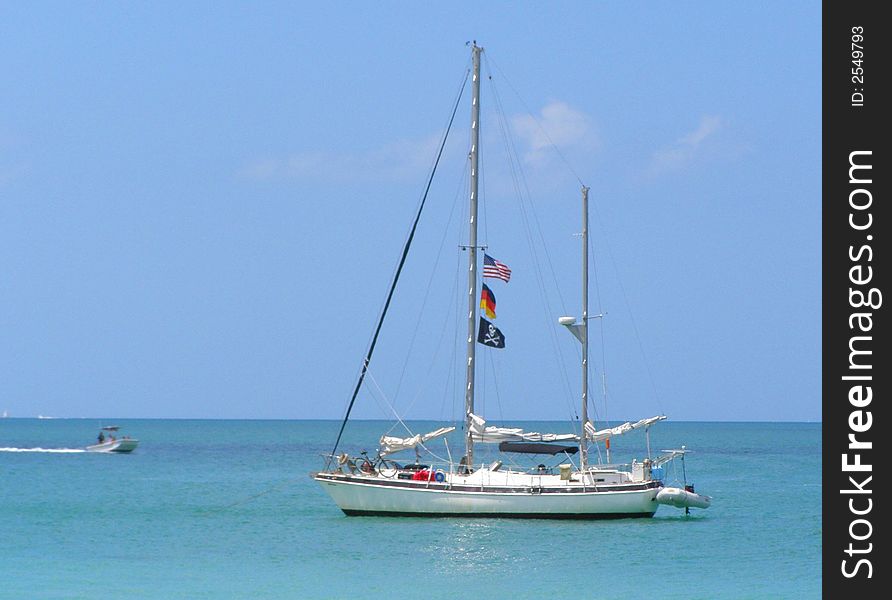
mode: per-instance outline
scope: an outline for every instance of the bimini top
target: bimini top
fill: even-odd
[[[561,453],[574,454],[578,452],[579,446],[573,446],[543,443],[505,441],[499,444],[499,451],[506,452],[532,454],[543,454],[556,455]]]

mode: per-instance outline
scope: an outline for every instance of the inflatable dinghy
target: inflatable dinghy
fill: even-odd
[[[668,487],[662,489],[657,495],[655,499],[658,503],[674,506],[678,508],[709,508],[711,501],[711,497],[695,493],[692,489],[690,490],[672,487]]]

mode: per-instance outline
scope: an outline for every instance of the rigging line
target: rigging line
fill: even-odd
[[[449,368],[446,373],[446,380],[443,386],[443,390],[439,414],[441,420],[454,421],[454,406],[452,412],[449,413],[449,418],[446,417],[446,409],[445,411],[447,397],[450,397],[450,386],[451,384],[454,390],[454,384],[453,380],[454,376],[454,368]],[[456,360],[456,344],[453,343],[452,357],[448,364],[454,365]],[[452,321],[451,315],[449,315],[445,323],[443,333],[445,334],[447,327]]]
[[[595,207],[596,221],[604,234],[602,238],[607,249],[607,253],[616,274],[616,277],[626,305],[628,309],[630,318],[636,338],[643,360],[650,384],[652,388],[660,413],[663,413],[661,399],[642,343],[641,338],[626,291],[621,279],[617,263],[614,256],[606,234],[606,229],[602,227],[596,201],[591,204]]]
[[[588,398],[590,411],[590,419],[595,425],[602,420],[598,411],[597,405],[593,399]],[[598,370],[596,365],[591,365],[595,375],[603,375]],[[604,420],[606,421],[606,415]]]
[[[479,188],[480,186],[479,196],[480,206],[482,207],[483,217],[482,221],[484,232],[484,243],[481,245],[485,246],[489,243],[487,205],[486,198],[486,184],[485,177],[486,169],[482,166],[483,160],[483,153],[481,148],[478,165],[479,181]]]
[[[594,258],[593,246],[590,241],[586,251],[589,255],[595,282],[595,290],[597,310],[600,316],[597,320],[600,339],[601,359],[602,370],[599,372],[597,365],[597,361],[593,361],[588,367],[596,375],[600,376],[602,395],[604,406],[604,422],[609,423],[607,416],[606,379],[606,350],[604,334],[605,324],[605,320],[603,311],[601,307],[601,300],[597,264]],[[597,423],[600,419],[597,403],[594,395],[590,394],[586,400],[591,410],[591,414],[593,423]]]
[[[387,399],[383,391],[378,384],[370,370],[369,377],[382,399],[394,415],[398,421],[412,437],[416,434],[412,431],[408,426],[399,416],[394,408]],[[419,443],[419,445],[430,454],[439,460],[445,462],[447,461],[436,454],[426,447],[423,443]]]
[[[483,214],[482,220],[484,233],[484,246],[489,243],[487,205],[486,174],[485,152],[482,145],[478,149],[478,162],[479,184],[480,189],[478,195]],[[482,123],[481,130],[482,132]]]
[[[493,65],[501,75],[510,89],[512,90],[526,110],[529,115],[537,125],[549,143],[556,152],[572,174],[581,186],[586,186],[560,149],[552,140],[537,118],[533,115],[531,110],[507,77],[495,61],[488,55],[484,57],[487,62],[491,61]]]
[[[479,361],[483,371],[480,378],[480,383],[478,384],[479,394],[475,394],[475,403],[474,412],[479,415],[486,415],[486,398],[487,368],[486,370],[487,363],[485,359]]]
[[[598,464],[602,464],[602,459],[601,446],[599,443],[595,442],[595,443],[590,445],[589,447],[593,446],[596,448],[598,459]]]
[[[535,209],[535,205],[532,201],[532,194],[524,171],[520,166],[519,155],[511,137],[506,136],[510,143],[511,151],[518,166],[519,179],[522,183],[525,190],[533,218],[546,259],[555,287],[563,313],[567,314],[566,303],[563,298],[557,278],[556,273],[544,235],[542,231],[541,222]],[[493,80],[492,87],[494,96],[497,100],[498,109],[504,114],[504,110],[502,100]],[[533,118],[538,124],[538,119]]]
[[[509,161],[510,171],[515,191],[520,201],[519,206],[530,251],[532,256],[535,269],[536,279],[540,294],[544,303],[544,320],[557,356],[561,356],[560,347],[550,321],[547,309],[549,303],[547,291],[541,271],[529,221],[526,211],[523,194],[518,183],[517,171],[519,167],[519,161],[516,151],[512,152],[511,138],[507,134],[507,125],[505,121],[504,110],[501,110],[501,102],[498,93],[494,88],[493,94],[496,99],[499,117],[499,122]],[[559,370],[562,374],[566,392],[565,400],[571,414],[576,414],[569,399],[573,396],[563,360],[558,360]]]
[[[538,257],[527,215],[524,195],[521,189],[520,182],[523,177],[523,171],[520,164],[519,155],[508,132],[509,130],[507,119],[498,89],[493,82],[492,88],[497,108],[499,125],[509,162],[509,169],[516,195],[520,201],[521,215],[524,222],[527,237],[534,260],[534,264],[536,268],[540,286],[544,286],[544,279],[541,275]],[[546,244],[542,239],[543,248],[547,251]],[[546,290],[545,303],[549,304]],[[527,186],[527,194],[529,197],[529,190]]]
[[[532,119],[557,153],[565,163],[581,185],[585,185],[557,146],[551,139],[539,120],[532,112],[498,65],[493,61],[494,65],[509,86],[527,110],[528,114]],[[540,221],[536,212],[534,204],[530,201],[530,211],[539,234],[548,263],[563,310],[566,312],[566,307],[556,277],[556,273],[547,247],[545,243]],[[604,351],[604,336],[603,327],[600,328],[602,355],[605,371],[604,376],[606,378],[606,355]],[[529,198],[531,196],[527,181],[521,169],[521,177]],[[596,292],[598,296],[599,313],[600,309],[600,294],[597,284],[597,272],[596,275]],[[602,385],[605,397],[605,412],[606,410],[606,380]],[[597,417],[597,408],[592,402],[593,414]],[[577,347],[577,357],[581,351]],[[493,60],[487,55],[486,60]],[[591,251],[589,246],[585,252]]]
[[[381,399],[397,420],[406,430],[410,435],[414,435],[414,433],[400,417],[375,379],[370,369],[367,372],[368,376],[374,387],[380,395]]]
[[[449,389],[451,380],[452,384],[452,392],[451,396],[453,400],[448,421],[456,421],[455,399],[457,395],[457,381],[455,365],[457,365],[459,311],[458,302],[455,301],[458,299],[458,287],[461,270],[459,265],[460,261],[460,253],[456,253],[456,267],[454,271],[453,292],[453,301],[450,305],[450,309],[455,311],[452,315],[447,315],[446,325],[451,321],[453,325],[453,335],[452,354],[451,359],[448,364],[453,366],[447,372],[446,382],[443,388],[443,395],[441,400],[440,417],[445,419],[445,412],[446,398],[450,396]],[[444,335],[446,328],[444,324]],[[459,234],[459,241],[462,239]]]
[[[418,316],[415,327],[413,331],[406,355],[393,397],[395,404],[399,396],[399,394],[409,362],[413,354],[413,350],[427,302],[430,297],[430,291],[436,275],[450,227],[461,190],[459,187],[456,193],[443,233],[435,261],[430,269],[430,275],[422,302],[418,311]],[[467,180],[467,168],[465,168],[465,175],[462,179],[460,186]],[[405,409],[408,412],[415,400]],[[431,369],[434,362],[432,358]]]
[[[557,277],[551,257],[542,230],[542,226],[532,200],[533,195],[530,191],[530,187],[520,161],[520,155],[514,143],[514,139],[509,135],[510,129],[507,122],[507,117],[501,95],[494,79],[490,76],[490,84],[497,111],[501,120],[499,123],[502,128],[502,133],[511,168],[516,169],[516,173],[512,173],[512,177],[519,174],[519,179],[523,184],[538,233],[546,261],[551,272],[551,277],[555,284],[555,289],[561,304],[561,309],[566,315],[567,309],[566,304],[557,281]],[[515,180],[514,184],[519,198],[523,201],[523,197],[519,185]],[[489,58],[485,56],[483,61],[487,61],[487,69],[489,66]]]
[[[503,423],[505,420],[500,397],[495,359],[493,357],[493,353],[487,352],[490,362],[490,366],[492,374],[493,384],[497,401],[499,418]]]
[[[420,323],[429,294],[430,289],[448,236],[458,202],[467,182],[469,171],[467,164],[463,170],[463,176],[459,182],[454,195],[449,217],[443,233],[436,260],[431,271],[431,275],[419,315],[418,323]],[[450,319],[450,314],[458,296],[457,292],[459,272],[456,268],[456,274],[449,297],[452,298],[447,309],[442,329],[426,374],[422,379],[422,386],[415,394],[403,412],[408,412],[414,405],[424,390],[424,384],[430,380],[430,375],[436,363]],[[398,396],[401,383],[409,362],[417,335],[418,327],[416,323],[416,329],[413,333],[412,340],[409,345],[410,350],[403,365],[397,390],[394,394],[394,403]],[[444,402],[451,374],[447,373],[446,385],[444,389]],[[455,364],[455,351],[454,348],[452,360],[449,364]],[[395,422],[388,432],[392,431],[399,423]]]
[[[425,375],[422,379],[422,383],[420,388],[403,411],[407,413],[421,396],[424,389],[424,385],[430,380],[430,376],[437,361],[437,358],[442,347],[448,325],[450,321],[450,313],[453,305],[458,296],[457,292],[458,286],[458,282],[456,278],[450,296],[453,300],[451,301],[446,313],[438,340],[435,346],[434,352]]]
[[[384,306],[382,311],[366,356],[362,364],[362,369],[343,420],[335,443],[326,463],[326,471],[329,467],[332,459],[335,454],[347,422],[367,371],[388,309],[405,262],[413,239],[438,165],[462,97],[468,78],[467,70],[456,98],[450,119],[445,132],[423,196],[419,205],[416,216],[407,239]]]
[[[511,149],[518,165],[518,169],[523,186],[526,192],[526,197],[530,207],[529,211],[532,215],[532,220],[536,227],[551,277],[556,292],[560,303],[561,309],[563,314],[567,314],[566,303],[561,292],[561,287],[557,279],[556,272],[542,229],[541,222],[535,209],[535,205],[532,201],[532,194],[524,171],[520,166],[519,154],[514,144],[512,139],[506,137],[511,145]],[[559,362],[561,370],[565,379],[565,386],[571,398],[574,396],[570,389],[569,378],[567,374],[566,367],[563,357],[563,352],[562,347],[557,340],[557,334],[552,330],[552,338],[559,357]],[[492,85],[494,98],[496,97],[499,109],[504,113],[500,96],[494,82]],[[577,359],[581,361],[581,348],[575,346],[575,352]],[[537,124],[542,129],[541,125],[536,117],[531,114],[529,115]],[[575,415],[578,421],[578,416],[575,409],[571,409],[571,414]],[[523,100],[515,89],[514,92],[523,104]],[[547,287],[546,289],[545,298],[548,304]],[[505,78],[506,82],[511,87],[510,81]],[[577,180],[583,185],[580,178],[576,176]],[[518,194],[521,198],[523,203],[523,194]],[[552,144],[558,152],[560,155],[560,151]],[[542,284],[544,288],[544,280]]]
[[[384,419],[389,419],[391,413],[395,413],[395,411],[381,388],[373,378],[371,370],[369,370],[368,376],[371,378],[374,385],[372,391],[371,389],[369,395],[377,406]],[[400,423],[398,416],[395,425]]]
[[[273,486],[255,494],[246,497],[231,503],[218,507],[211,508],[206,512],[216,513],[241,505],[245,504],[267,494],[280,489],[287,485],[303,480],[302,477],[287,480],[279,484]]]
[[[520,180],[526,193],[526,196],[518,192],[521,201],[522,213],[526,227],[531,230],[525,210],[523,206],[524,198],[529,204],[529,211],[532,215],[532,221],[535,225],[546,260],[563,313],[567,313],[566,306],[556,274],[554,267],[542,229],[541,222],[535,209],[535,205],[532,201],[532,194],[524,171],[521,166],[519,154],[512,138],[506,134],[506,145],[510,146],[509,155],[513,156],[516,162]],[[565,387],[569,399],[573,397],[565,364],[562,347],[557,339],[557,335],[552,326],[550,330],[553,345],[557,351],[559,365],[564,378]],[[496,99],[497,105],[502,114],[502,118],[505,119],[503,106],[500,95],[494,83],[492,84],[493,94]],[[540,283],[546,303],[548,303],[547,289],[541,274],[538,270],[538,260],[537,262],[537,274],[541,279]],[[570,410],[570,414],[574,415],[576,421],[578,421],[578,414],[572,403],[567,399]],[[575,351],[578,360],[581,360],[581,349],[576,346]],[[530,240],[531,248],[534,247],[532,240],[533,234],[529,230],[527,234]],[[534,115],[530,114],[531,118],[543,129]],[[522,104],[524,99],[514,90]],[[573,172],[580,184],[584,186],[580,178]],[[563,157],[558,148],[552,143],[555,149]],[[505,78],[510,87],[510,82]],[[580,435],[584,434],[581,429]],[[581,428],[585,424],[580,424]],[[548,315],[545,320],[548,321]]]
[[[482,218],[480,221],[483,227],[483,242],[482,246],[486,246],[489,242],[488,225],[486,185],[485,176],[486,156],[485,152],[486,144],[480,144],[478,147],[478,171],[479,179],[478,200],[480,209],[482,209]],[[480,129],[479,132],[483,132],[483,118],[479,124]],[[469,137],[471,136],[473,132],[469,132]]]
[[[451,314],[453,307],[457,306],[459,269],[456,268],[451,291],[449,295],[452,299],[449,304],[437,344],[434,357],[431,361],[426,374],[422,379],[422,388],[418,390],[406,409],[406,412],[413,407],[424,390],[424,385],[430,380],[430,376],[446,335],[446,331],[452,318]],[[467,164],[463,170],[464,174],[459,182],[452,200],[452,207],[447,224],[443,231],[443,238],[440,243],[440,250],[437,256],[437,264],[439,264],[440,256],[449,234],[449,227],[452,223],[452,217],[466,183],[469,172]],[[443,417],[443,409],[449,389],[449,383],[453,376],[451,368],[446,374],[446,381],[443,387],[443,397],[440,403],[440,416]],[[456,349],[453,343],[452,356],[448,364],[454,365],[456,358],[455,354]],[[458,233],[459,241],[462,233]],[[405,364],[402,369],[405,371]],[[457,253],[456,258],[460,258]],[[408,363],[408,356],[406,362]]]
[[[493,83],[492,88],[496,106],[500,130],[509,160],[509,169],[516,194],[520,200],[519,206],[530,251],[533,259],[538,287],[544,304],[544,319],[556,354],[559,371],[562,375],[566,393],[565,400],[571,413],[578,421],[578,416],[570,399],[574,397],[569,382],[569,378],[563,358],[563,353],[554,328],[551,323],[547,308],[550,303],[544,279],[539,265],[539,261],[524,201],[524,196],[519,183],[518,170],[525,184],[527,198],[531,197],[529,187],[526,183],[520,164],[519,155],[509,135],[505,113],[498,90]],[[560,297],[559,287],[556,283],[556,288]],[[547,248],[542,237],[543,247]],[[531,205],[532,201],[528,200]]]
[[[419,446],[438,461],[442,463],[449,463],[448,457],[447,459],[439,455],[434,452],[423,443],[419,443],[418,446]]]
[[[466,422],[466,417],[464,413],[464,399],[461,381],[464,377],[464,365],[458,362],[457,358],[460,352],[464,352],[463,340],[466,333],[466,325],[463,321],[466,317],[459,302],[457,302],[455,317],[455,344],[453,352],[453,387],[452,414],[461,431],[465,432]],[[466,268],[462,264],[462,252],[456,252],[456,277],[460,277],[464,273]],[[462,203],[461,221],[467,223],[470,217],[470,206],[466,203]],[[458,240],[458,247],[461,248],[464,242],[463,233],[459,231]]]
[[[597,307],[598,313],[602,315],[599,321],[599,332],[601,349],[602,377],[601,385],[604,408],[604,419],[605,423],[609,428],[608,398],[607,375],[607,361],[605,337],[605,331],[606,325],[602,306],[598,273],[598,268],[593,243],[588,249],[594,277]],[[595,414],[597,417],[597,412],[595,409]]]

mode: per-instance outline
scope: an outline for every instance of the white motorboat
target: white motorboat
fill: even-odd
[[[607,518],[652,517],[662,503],[683,508],[709,506],[683,490],[684,496],[668,492],[659,499],[664,487],[662,465],[679,455],[674,453],[651,459],[648,428],[667,417],[661,415],[598,430],[588,416],[588,370],[589,320],[595,317],[588,314],[588,187],[582,187],[582,318],[562,317],[558,320],[582,344],[581,363],[582,380],[581,423],[576,433],[541,433],[488,425],[475,411],[475,377],[477,343],[491,350],[506,348],[503,333],[482,315],[495,319],[495,297],[481,278],[496,278],[508,283],[510,269],[484,252],[481,271],[479,251],[487,247],[478,243],[478,175],[480,104],[480,67],[482,48],[473,43],[471,72],[472,96],[468,173],[470,183],[469,240],[461,249],[468,254],[468,283],[460,292],[468,296],[466,354],[461,369],[466,371],[465,387],[464,455],[456,465],[446,444],[447,463],[420,465],[420,449],[429,450],[429,443],[457,429],[452,425],[427,433],[405,437],[381,436],[376,457],[363,452],[361,458],[337,452],[342,434],[370,364],[371,358],[427,196],[422,199],[361,371],[332,452],[326,456],[325,469],[311,474],[346,515],[563,518]],[[504,466],[503,460],[475,464],[474,443],[497,443],[502,453],[560,456],[561,464],[548,467],[543,464],[528,470]],[[648,458],[625,465],[610,465],[609,439],[640,429],[648,436]],[[593,464],[589,459],[590,445],[602,442],[606,447],[607,464]],[[416,464],[401,465],[390,458],[391,454],[415,449]]]
[[[128,453],[133,451],[138,445],[138,440],[127,436],[119,436],[119,426],[106,426],[101,428],[96,444],[88,446],[84,449],[89,452],[120,453]]]

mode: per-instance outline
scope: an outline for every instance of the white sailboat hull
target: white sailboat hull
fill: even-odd
[[[483,486],[477,490],[469,489],[475,486],[407,482],[385,481],[372,477],[353,477],[330,473],[315,473],[314,477],[344,513],[351,516],[368,515],[393,516],[426,516],[560,518],[614,518],[651,517],[658,508],[655,498],[660,489],[658,484],[646,484],[615,486],[608,490],[588,490],[554,487],[531,487],[527,488]]]

